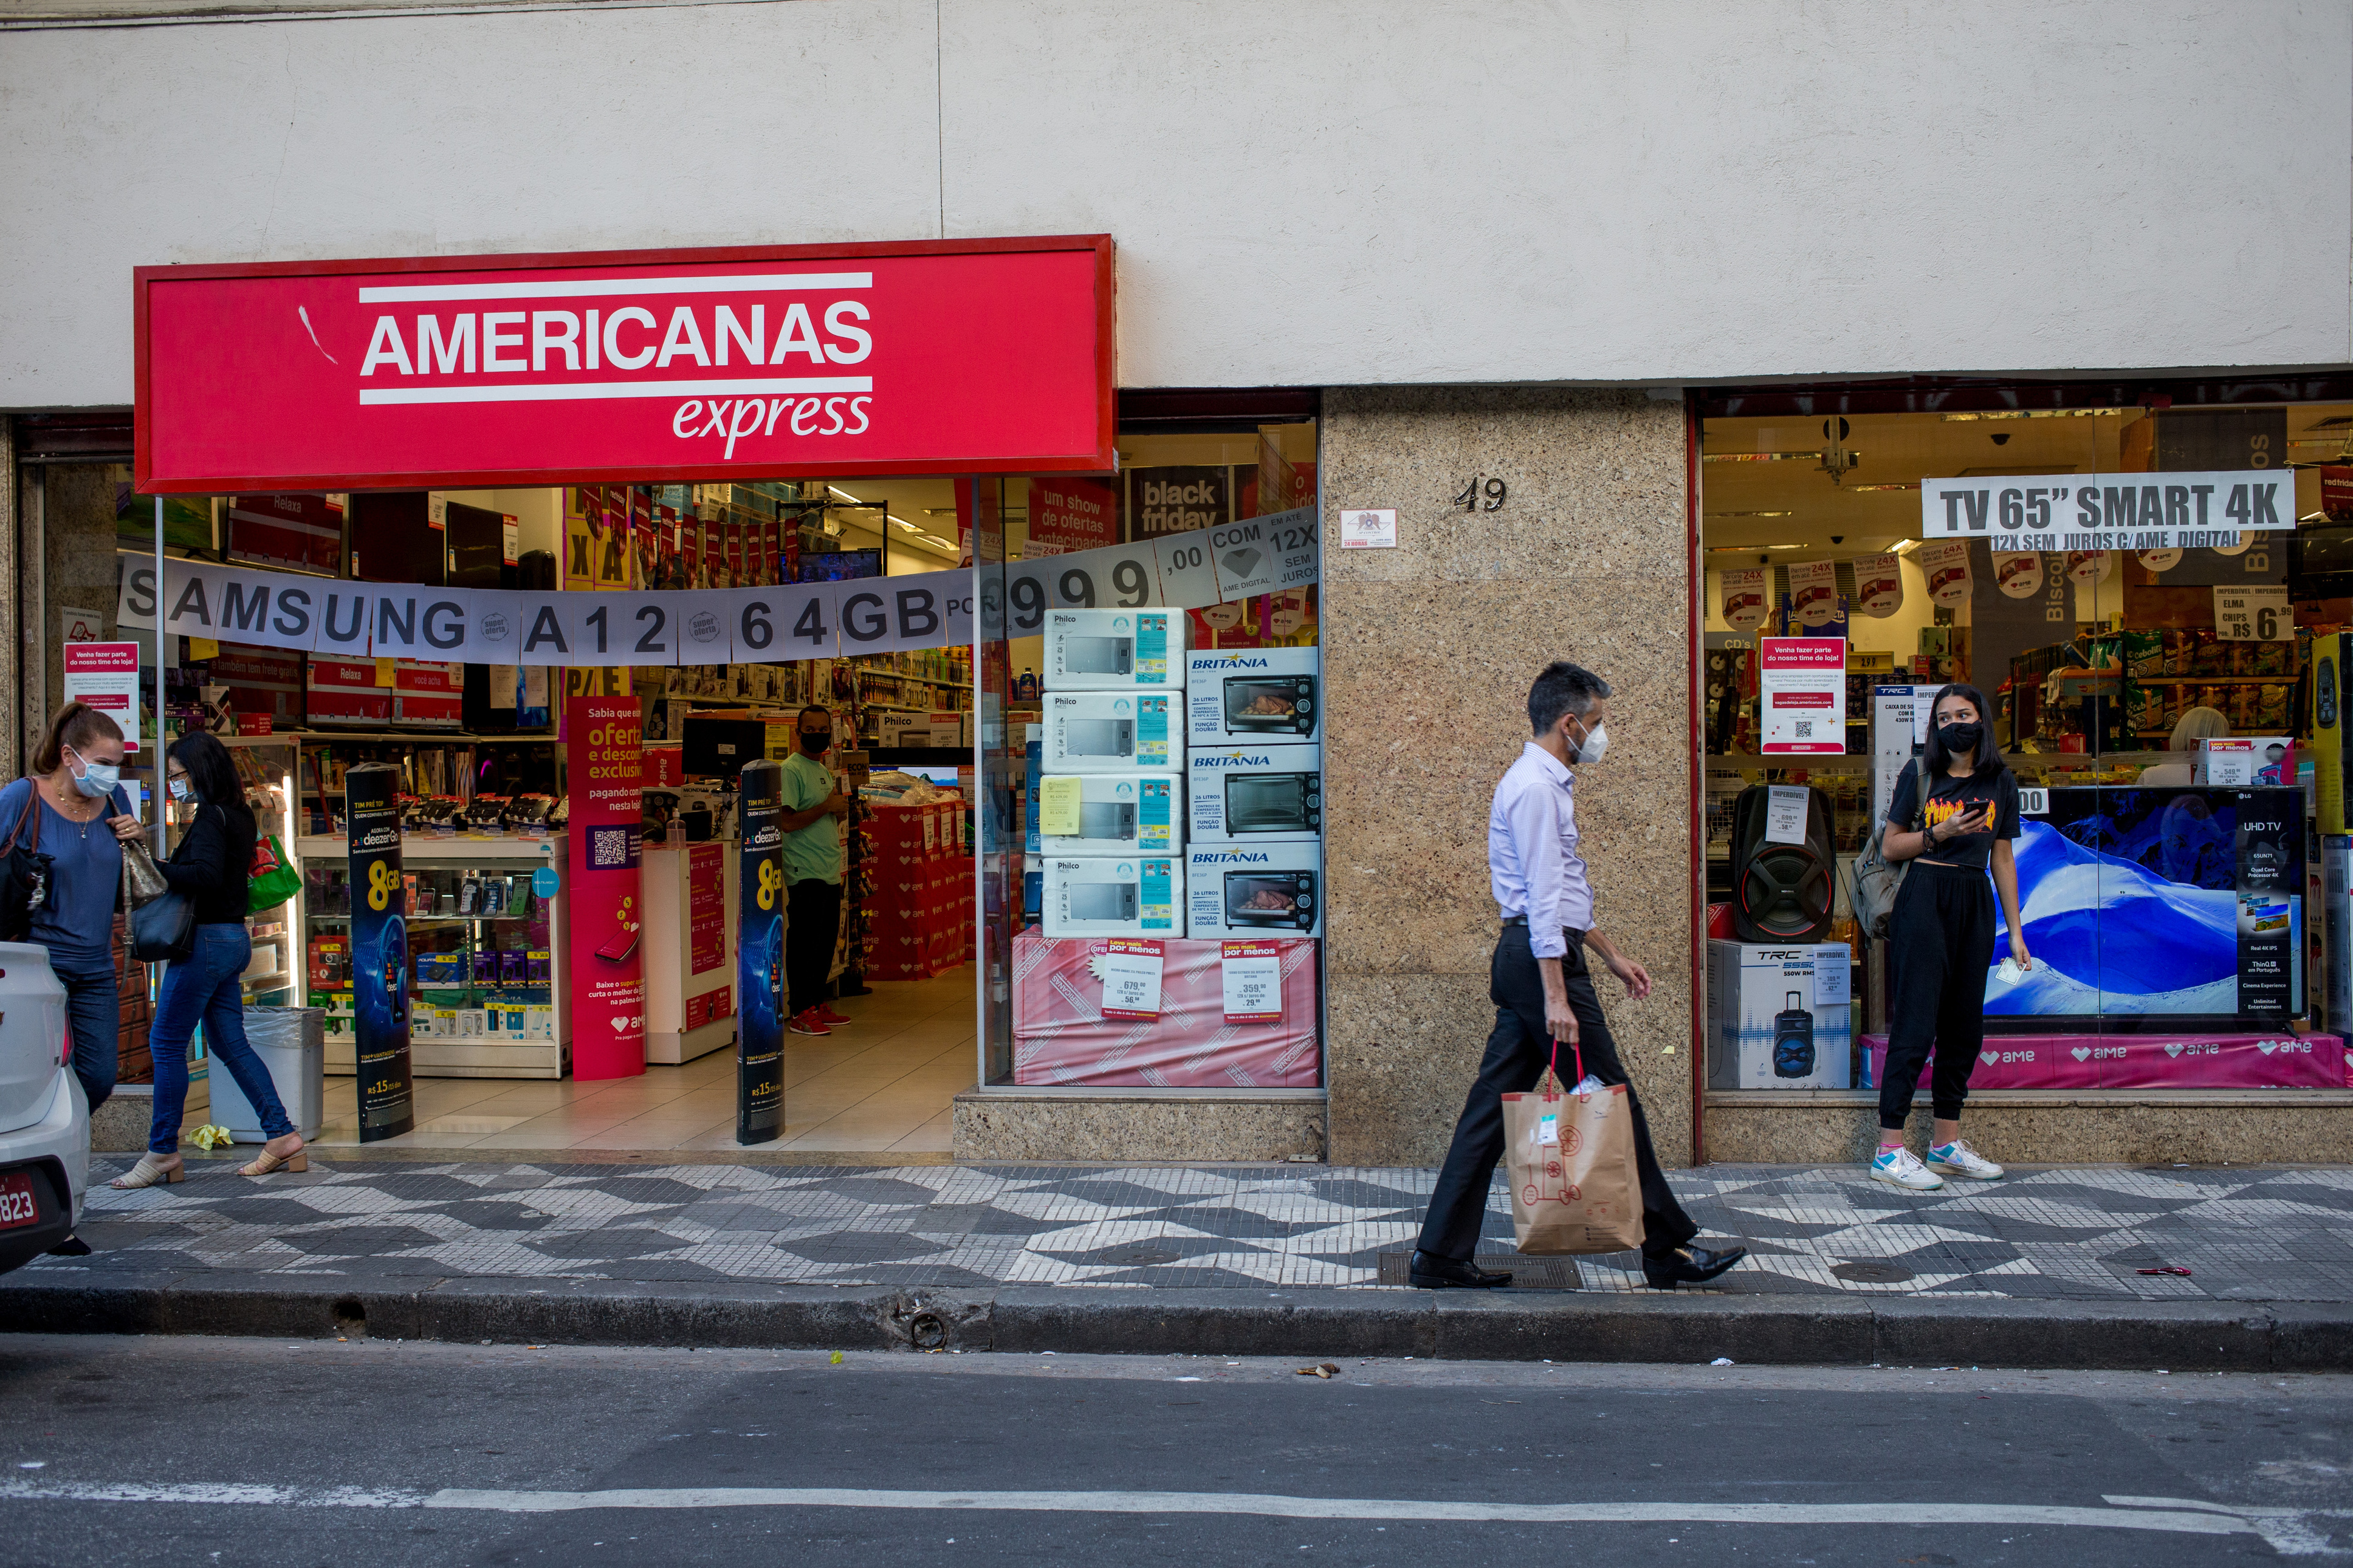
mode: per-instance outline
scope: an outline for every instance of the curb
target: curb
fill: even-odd
[[[1010,1285],[991,1290],[712,1284],[685,1291],[641,1282],[480,1278],[421,1280],[413,1289],[332,1288],[276,1275],[212,1271],[44,1278],[20,1273],[0,1280],[0,1325],[14,1332],[330,1337],[626,1346],[1299,1356],[1692,1363],[1725,1357],[1745,1364],[1982,1364],[2074,1369],[2333,1372],[2353,1370],[2353,1303],[2104,1302],[1680,1295],[1191,1289],[1113,1290]]]

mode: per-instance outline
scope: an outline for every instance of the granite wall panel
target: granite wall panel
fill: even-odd
[[[1615,688],[1607,761],[1578,771],[1579,819],[1597,888],[1597,924],[1649,969],[1657,989],[1639,1005],[1605,975],[1598,987],[1667,1164],[1692,1163],[1690,595],[1685,429],[1682,405],[1633,391],[1430,388],[1329,391],[1319,455],[1326,545],[1322,609],[1326,677],[1327,1051],[1334,1163],[1433,1164],[1442,1154],[1494,1016],[1484,993],[1496,920],[1485,868],[1486,819],[1493,784],[1526,741],[1525,689],[1545,662],[1567,657],[1597,670]],[[1339,510],[1394,506],[1400,515],[1398,550],[1341,551]],[[1502,506],[1469,511],[1451,500],[1474,476],[1505,481]]]

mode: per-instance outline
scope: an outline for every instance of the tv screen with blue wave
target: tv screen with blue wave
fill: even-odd
[[[2047,816],[2023,818],[2016,845],[2021,921],[2034,968],[2009,984],[1989,970],[1984,1008],[1989,1019],[2035,1022],[2208,1021],[2281,1017],[2302,1010],[2303,796],[2298,789],[2052,788]],[[2007,942],[1996,941],[1995,964],[2007,955]]]

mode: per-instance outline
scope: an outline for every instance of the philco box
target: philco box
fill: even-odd
[[[1047,773],[1103,773],[1171,769],[1183,756],[1181,736],[1172,752],[1171,703],[1177,704],[1177,723],[1182,721],[1182,695],[1083,691],[1072,693],[1048,693],[1044,705],[1045,736],[1040,765]]]
[[[1846,1089],[1852,1086],[1851,951],[1844,943],[1772,945],[1711,940],[1708,944],[1708,1082],[1715,1089]]]
[[[1186,640],[1189,619],[1182,611],[1072,608],[1049,611],[1044,630],[1044,682],[1048,691],[1181,688],[1185,681]]]
[[[2201,739],[2199,742],[2194,763],[2196,784],[2206,786],[2242,788],[2296,785],[2297,781],[2292,736]]]
[[[1173,772],[1041,775],[1041,799],[1051,794],[1059,804],[1065,790],[1077,796],[1053,817],[1040,816],[1039,837],[1043,854],[1066,857],[1134,856],[1171,853],[1182,847],[1182,784]]]
[[[1109,935],[1174,937],[1182,934],[1186,866],[1180,855],[1116,858],[1044,858],[1042,924],[1047,937]]]

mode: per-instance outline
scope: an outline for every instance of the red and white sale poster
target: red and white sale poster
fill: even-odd
[[[68,644],[62,647],[64,701],[79,701],[112,718],[126,738],[126,752],[135,754],[140,750],[139,696],[140,647],[133,642],[92,642]]]
[[[1029,484],[1027,554],[1065,553],[1117,544],[1116,497],[1109,485],[1089,479],[1032,479]]]
[[[725,957],[724,847],[715,842],[688,846],[688,907],[691,973],[700,975],[720,967]]]
[[[640,776],[642,728],[636,699],[575,694],[565,704],[571,807],[566,861],[571,883],[569,942],[575,1077],[583,1080],[639,1076],[644,1072],[645,1002],[640,940],[642,921]]]
[[[1161,941],[1113,938],[1093,963],[1103,990],[1100,1014],[1105,1018],[1156,1019],[1161,1013],[1165,950]]]
[[[1845,750],[1844,714],[1846,640],[1842,638],[1760,637],[1759,684],[1763,726],[1761,750],[1764,754],[1841,754]]]

